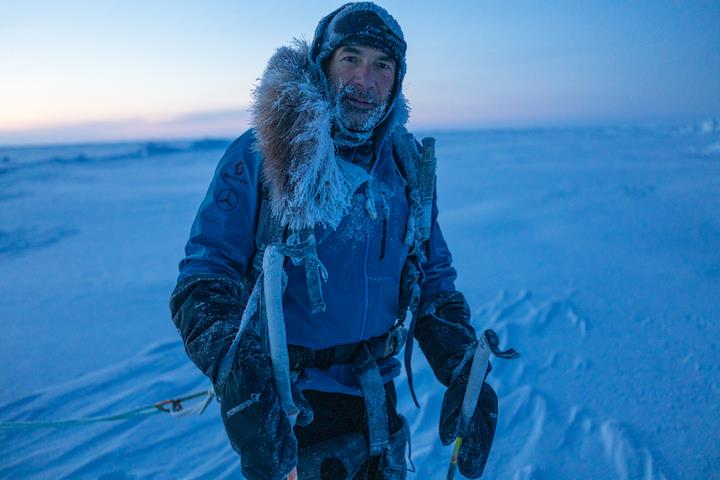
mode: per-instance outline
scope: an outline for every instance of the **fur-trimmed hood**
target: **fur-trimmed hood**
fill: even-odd
[[[262,175],[269,194],[272,214],[279,219],[281,224],[292,229],[314,228],[318,224],[334,229],[349,210],[354,192],[361,184],[364,170],[343,160],[337,155],[332,135],[332,108],[326,94],[326,79],[321,69],[309,61],[307,42],[296,40],[292,46],[279,48],[269,61],[264,73],[253,93],[252,124],[256,131],[257,149],[262,158]],[[374,140],[375,152],[397,129],[401,129],[408,120],[409,109],[400,84],[385,120],[375,129]]]

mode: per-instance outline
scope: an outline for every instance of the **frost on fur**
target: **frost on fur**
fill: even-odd
[[[254,91],[254,103],[252,109],[252,120],[258,142],[256,148],[263,157],[262,174],[269,191],[272,214],[279,219],[282,225],[293,229],[312,228],[319,224],[334,230],[350,209],[353,194],[359,186],[356,175],[349,175],[349,169],[342,167],[343,160],[335,156],[335,146],[332,136],[332,106],[324,93],[325,80],[322,73],[311,66],[308,60],[308,43],[296,40],[292,46],[279,48],[269,61],[259,84]],[[407,108],[404,98],[400,93],[394,111],[388,120],[387,132],[392,132],[396,124],[403,125],[407,119]]]

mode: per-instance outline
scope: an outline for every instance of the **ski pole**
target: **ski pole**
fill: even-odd
[[[461,447],[463,442],[463,433],[471,421],[474,413],[486,374],[488,362],[491,353],[497,357],[505,359],[512,359],[519,358],[520,354],[515,350],[511,348],[507,350],[503,351],[499,349],[499,340],[497,335],[492,329],[486,329],[479,342],[476,348],[467,385],[462,404],[461,411],[462,415],[460,433],[455,441],[446,480],[453,480],[455,475],[459,453]]]
[[[474,413],[484,380],[491,349],[485,334],[483,334],[476,348],[465,393],[463,400],[461,412],[462,417],[460,430],[461,434],[456,438],[447,475],[446,480],[454,480],[459,451],[463,441],[462,433],[470,422]]]
[[[455,472],[457,468],[457,461],[460,448],[462,444],[462,436],[458,436],[455,440],[453,450],[449,467],[446,479],[449,480],[454,480]]]

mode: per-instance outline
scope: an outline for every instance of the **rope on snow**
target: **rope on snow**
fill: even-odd
[[[193,414],[202,414],[215,396],[214,390],[211,386],[207,391],[198,392],[174,399],[169,399],[116,414],[104,416],[45,421],[0,422],[0,430],[56,428],[65,428],[97,423],[120,421],[163,413],[168,413],[176,418]],[[190,407],[185,407],[182,403],[202,397],[206,398]]]

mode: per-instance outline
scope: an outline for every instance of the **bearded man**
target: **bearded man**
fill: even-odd
[[[300,42],[279,49],[270,60],[254,94],[253,127],[230,146],[221,160],[194,223],[171,303],[172,317],[184,341],[188,355],[211,380],[221,401],[222,418],[231,444],[240,455],[243,475],[249,479],[283,479],[296,467],[300,478],[405,479],[408,426],[398,411],[394,380],[402,366],[395,356],[403,346],[412,391],[409,361],[413,339],[417,339],[438,380],[447,388],[441,414],[440,434],[443,443],[450,444],[460,432],[460,409],[477,340],[463,295],[454,288],[456,274],[437,220],[432,141],[423,149],[404,128],[409,112],[401,87],[406,71],[406,44],[400,27],[386,10],[370,2],[345,4],[321,20],[311,44]],[[472,479],[482,474],[495,430],[498,401],[491,387],[484,382],[472,421],[463,427],[464,442],[457,462],[462,473]],[[406,326],[407,311],[413,319]]]

